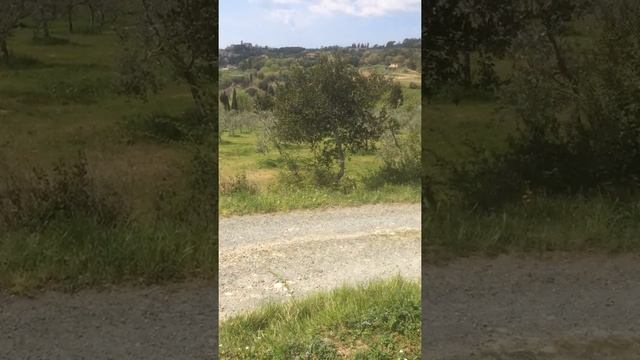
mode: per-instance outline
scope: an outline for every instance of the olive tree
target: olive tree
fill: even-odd
[[[0,59],[7,65],[10,61],[10,54],[8,46],[8,40],[13,34],[15,28],[17,28],[21,20],[29,15],[31,10],[31,1],[27,0],[3,0],[0,4]]]
[[[34,30],[34,38],[48,39],[51,37],[50,32],[49,23],[53,21],[57,18],[59,10],[57,1],[51,0],[34,0],[34,11],[32,12],[32,16],[36,23],[36,27]]]
[[[287,142],[309,144],[321,165],[331,166],[336,160],[339,168],[336,178],[337,184],[345,173],[346,157],[348,153],[366,148],[370,142],[379,139],[383,132],[387,123],[386,112],[376,112],[376,105],[388,89],[389,83],[382,76],[375,74],[365,76],[350,64],[349,60],[338,54],[322,57],[318,64],[307,68],[299,67],[294,68],[286,82],[277,88],[274,112],[276,116],[275,133],[280,140]]]
[[[143,97],[150,91],[157,91],[161,85],[159,79],[168,69],[174,77],[186,84],[197,109],[203,117],[212,120],[212,116],[217,110],[217,98],[215,88],[217,81],[217,5],[209,0],[139,0],[131,5],[128,18],[132,19],[131,23],[121,27],[121,36],[125,45],[124,55],[121,60],[121,85],[125,92]]]
[[[118,30],[122,40],[124,49],[120,64],[121,79],[120,84],[124,92],[144,98],[149,91],[157,91],[163,83],[160,79],[169,76],[174,80],[186,85],[201,121],[199,128],[203,133],[204,143],[192,142],[193,157],[190,168],[186,175],[189,183],[186,199],[185,219],[191,219],[195,216],[202,216],[205,220],[215,219],[217,208],[216,197],[218,193],[217,166],[217,155],[218,125],[216,119],[218,100],[216,86],[218,82],[217,59],[218,50],[217,27],[217,1],[205,0],[135,0],[123,4],[124,11],[119,19]]]

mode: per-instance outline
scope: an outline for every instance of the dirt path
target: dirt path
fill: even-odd
[[[135,288],[120,288],[107,291],[88,290],[73,294],[47,292],[32,300],[0,293],[0,359],[181,359],[213,359],[217,348],[217,335],[215,331],[215,290],[211,284],[199,282],[141,289]]]
[[[418,279],[420,275],[420,205],[388,204],[312,211],[300,211],[289,213],[225,218],[220,220],[220,235],[219,286],[220,318],[224,319],[231,315],[248,310],[268,301],[280,301],[318,291],[337,287],[345,283],[353,284],[376,278],[400,274],[407,277]]]
[[[640,257],[631,255],[611,257],[594,255],[572,256],[555,255],[544,259],[527,257],[506,256],[495,259],[462,259],[445,266],[427,266],[422,273],[428,294],[423,300],[423,314],[426,327],[424,355],[432,360],[493,359],[555,360],[640,359]]]

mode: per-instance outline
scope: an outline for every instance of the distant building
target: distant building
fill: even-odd
[[[397,69],[399,67],[398,64],[392,63],[393,64],[389,64],[387,68],[390,69]]]

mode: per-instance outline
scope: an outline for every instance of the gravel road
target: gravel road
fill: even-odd
[[[420,279],[420,204],[387,204],[311,211],[299,211],[288,213],[224,218],[220,220],[219,294],[220,310],[220,319],[248,310],[268,301],[280,301],[318,291],[337,287],[343,284],[354,284],[373,279],[400,274],[409,278]]]
[[[143,288],[120,288],[104,291],[88,290],[73,294],[48,292],[31,299],[0,293],[0,359],[150,359],[213,359],[217,348],[217,336],[215,332],[215,288],[209,283],[196,282],[185,284],[177,284]]]
[[[377,231],[398,230],[419,230],[421,226],[421,213],[420,204],[381,204],[354,207],[336,208],[321,210],[308,210],[283,213],[225,217],[220,219],[219,224],[220,244],[221,254],[231,248],[249,245],[270,243],[299,238],[309,239],[326,238],[345,236],[369,235]]]
[[[441,360],[485,359],[524,360],[552,360],[640,359],[640,257],[631,255],[619,256],[589,255],[554,255],[543,258],[504,256],[494,259],[469,258],[457,260],[445,266],[426,266],[423,270],[427,295],[423,300],[423,315],[426,326],[424,353],[426,359]]]

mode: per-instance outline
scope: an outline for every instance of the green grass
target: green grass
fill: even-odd
[[[418,283],[396,277],[388,280],[377,281],[355,287],[342,287],[327,293],[320,293],[286,303],[266,305],[248,314],[240,315],[221,323],[219,349],[220,359],[356,359],[421,359],[421,291]]]
[[[101,35],[53,34],[71,39],[70,44],[50,46],[32,44],[30,29],[18,31],[9,45],[15,56],[36,59],[40,65],[34,68],[0,69],[0,120],[2,124],[0,135],[0,159],[5,158],[29,168],[33,166],[48,167],[57,160],[75,155],[80,149],[86,152],[97,178],[106,178],[136,204],[135,211],[142,213],[150,211],[148,205],[156,187],[156,179],[163,179],[175,185],[180,183],[180,172],[173,171],[188,160],[188,155],[180,144],[158,144],[148,141],[129,142],[121,126],[125,118],[136,114],[157,111],[176,114],[192,105],[187,91],[182,85],[170,83],[160,94],[150,97],[149,102],[145,103],[117,95],[115,87],[116,72],[115,58],[120,51],[116,34],[108,32]],[[64,24],[55,24],[52,29],[64,28]]]
[[[162,192],[184,193],[188,190],[184,170],[188,170],[191,155],[186,146],[178,143],[159,143],[149,139],[132,139],[123,126],[127,118],[156,111],[176,115],[193,106],[188,90],[167,74],[163,80],[166,86],[160,93],[151,95],[147,103],[119,95],[116,87],[117,71],[116,60],[120,50],[117,35],[111,31],[91,35],[67,34],[64,22],[51,24],[52,36],[70,40],[63,44],[50,45],[33,43],[31,29],[19,29],[8,44],[15,60],[12,66],[0,65],[0,172],[20,175],[29,174],[33,166],[49,171],[60,159],[73,160],[80,150],[86,154],[89,176],[101,190],[115,190],[126,202],[131,211],[131,218],[111,228],[93,225],[82,219],[69,219],[36,229],[0,229],[0,287],[20,293],[47,287],[69,289],[125,282],[151,283],[190,278],[212,278],[217,270],[215,266],[217,253],[212,235],[215,229],[164,215],[158,220],[155,205]]]
[[[491,212],[484,212],[452,205],[444,205],[425,214],[423,222],[423,236],[426,240],[422,248],[423,258],[429,261],[438,261],[446,258],[478,254],[491,255],[514,252],[528,252],[571,251],[586,252],[591,251],[621,253],[640,252],[640,202],[631,200],[615,201],[608,197],[591,197],[575,197],[535,198],[525,202],[512,204],[499,211]]]
[[[312,184],[296,185],[284,185],[280,183],[279,178],[285,166],[280,154],[273,149],[266,153],[259,153],[255,151],[256,136],[253,132],[234,136],[223,134],[220,149],[220,184],[231,181],[236,176],[244,174],[249,182],[255,186],[256,192],[240,192],[220,195],[219,206],[220,216],[259,213],[336,206],[348,206],[365,204],[395,202],[420,202],[420,189],[419,182],[404,184],[384,184],[385,179],[377,179],[376,171],[383,164],[375,154],[354,154],[347,162],[347,176],[353,179],[356,188],[344,191],[328,187],[313,186]],[[302,163],[311,159],[311,153],[305,146],[294,146],[289,149]]]
[[[186,225],[181,228],[172,223],[160,224],[154,228],[122,225],[115,228],[102,228],[90,222],[78,219],[46,230],[37,232],[23,231],[10,231],[0,236],[0,287],[19,294],[31,293],[37,289],[77,290],[81,288],[123,283],[150,284],[194,278],[212,279],[217,272],[215,268],[216,258],[215,238],[212,234],[214,229],[201,227],[197,229]]]
[[[420,188],[416,185],[385,185],[375,189],[369,189],[362,186],[351,192],[344,194],[337,190],[310,187],[296,188],[275,187],[259,193],[241,193],[229,195],[221,195],[220,200],[220,216],[285,211],[299,209],[306,209],[384,203],[411,203],[418,202],[420,198]]]

